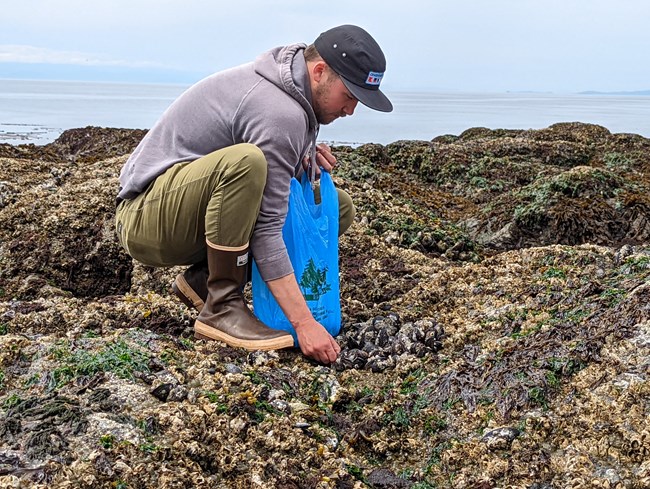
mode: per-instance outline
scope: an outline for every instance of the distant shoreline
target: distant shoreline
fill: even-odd
[[[18,124],[4,123],[0,122],[0,143],[4,143],[14,145],[26,144],[45,145],[55,141],[61,135],[65,129],[56,127],[49,127],[44,125],[34,124]]]
[[[598,91],[586,91],[578,92],[578,94],[585,95],[611,95],[634,96],[650,96],[650,90],[641,90],[637,91],[610,91],[606,92]]]

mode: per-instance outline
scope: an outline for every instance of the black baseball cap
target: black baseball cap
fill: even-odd
[[[372,109],[384,112],[389,112],[393,110],[392,103],[379,89],[386,67],[385,56],[376,41],[363,28],[352,25],[341,25],[321,33],[314,43],[317,50],[323,59],[341,78],[344,84],[352,94],[362,103]]]

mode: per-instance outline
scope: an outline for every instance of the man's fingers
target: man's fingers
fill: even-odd
[[[314,351],[312,353],[310,356],[321,363],[327,365],[335,362],[338,357],[340,350],[340,348],[334,341],[333,344],[329,343]]]
[[[326,364],[330,364],[334,362],[336,360],[337,356],[333,349],[329,348],[324,352],[323,359],[322,363]]]
[[[317,145],[317,158],[319,165],[323,167],[328,172],[332,170],[336,165],[337,161],[335,156],[331,152],[330,147],[324,144]]]
[[[340,347],[333,337],[330,336],[330,348],[327,349],[329,363],[331,363],[335,362],[338,357],[340,353]]]
[[[319,158],[318,163],[318,165],[328,172],[328,173],[332,171],[335,166],[335,164],[333,164],[329,161],[323,158]]]
[[[336,341],[331,335],[330,337],[330,343],[337,357],[340,353],[341,350],[340,347]]]

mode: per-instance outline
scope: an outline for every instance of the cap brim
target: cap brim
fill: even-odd
[[[371,90],[360,87],[342,77],[341,79],[346,87],[352,94],[356,98],[363,104],[368,107],[375,110],[385,112],[390,112],[393,110],[393,106],[389,99],[379,90]]]

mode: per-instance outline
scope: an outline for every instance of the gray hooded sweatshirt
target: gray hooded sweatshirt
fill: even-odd
[[[303,157],[309,154],[314,159],[318,124],[312,107],[308,73],[303,54],[305,44],[296,44],[276,48],[261,55],[253,62],[211,75],[189,88],[164,113],[139,144],[121,171],[119,198],[132,199],[144,191],[155,178],[177,163],[192,161],[217,150],[239,143],[253,143],[262,150],[268,163],[267,181],[251,243],[251,250],[264,280],[271,280],[285,276],[293,272],[282,236],[282,228],[286,218],[291,177],[301,173]]]

